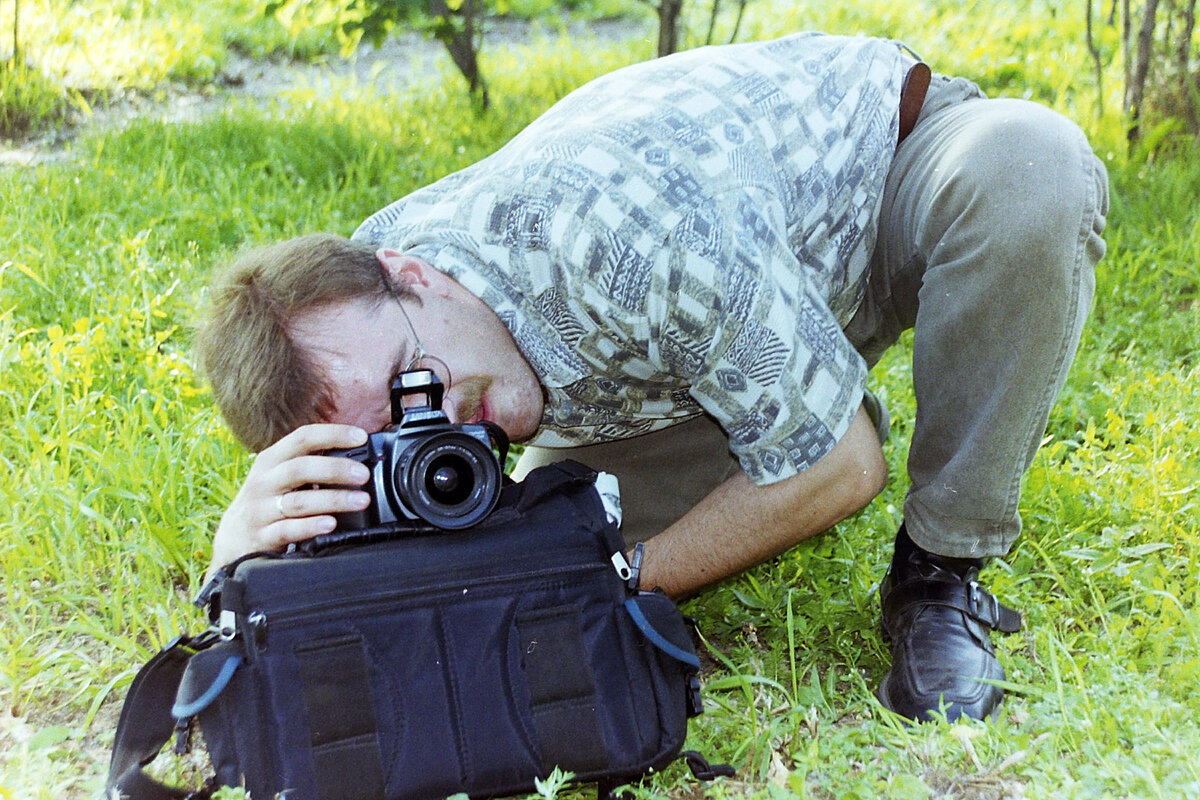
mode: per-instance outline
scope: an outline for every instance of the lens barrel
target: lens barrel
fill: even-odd
[[[396,497],[401,499],[414,514],[433,525],[446,529],[461,529],[476,524],[491,512],[499,496],[502,476],[495,455],[485,444],[469,435],[457,432],[443,432],[409,445],[395,462],[392,478]]]

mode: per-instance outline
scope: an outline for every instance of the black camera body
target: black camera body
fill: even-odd
[[[336,533],[384,529],[390,534],[464,529],[478,523],[492,511],[500,494],[508,442],[503,430],[493,423],[453,424],[441,408],[444,387],[431,370],[413,370],[394,377],[391,388],[391,411],[393,424],[369,437],[361,447],[328,451],[327,455],[351,458],[369,467],[372,476],[363,489],[371,495],[370,505],[362,511],[338,514]],[[405,406],[421,394],[426,403]]]

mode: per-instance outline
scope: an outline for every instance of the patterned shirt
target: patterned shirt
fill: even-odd
[[[548,399],[534,445],[569,446],[633,436],[706,412],[721,424],[744,471],[759,484],[781,480],[818,462],[846,431],[861,401],[867,366],[841,331],[861,302],[884,181],[896,146],[899,95],[905,60],[895,42],[799,33],[776,41],[703,48],[632,66],[592,81],[563,99],[493,155],[391,204],[363,222],[354,239],[409,252],[455,278],[496,312],[541,380]]]

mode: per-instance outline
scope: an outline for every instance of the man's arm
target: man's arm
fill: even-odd
[[[681,597],[756,565],[821,532],[865,507],[885,487],[887,468],[875,430],[864,410],[860,408],[847,433],[826,456],[807,470],[781,482],[759,487],[740,471],[715,489],[673,525],[646,542],[640,585],[645,589],[660,588],[673,597]]]

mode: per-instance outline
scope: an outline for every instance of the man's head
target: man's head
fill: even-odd
[[[290,329],[294,320],[312,309],[356,298],[379,302],[390,301],[393,296],[413,296],[403,284],[392,280],[379,261],[374,247],[329,234],[313,234],[244,252],[219,273],[214,283],[208,312],[197,333],[196,346],[202,368],[212,384],[217,403],[234,434],[251,449],[259,451],[300,425],[329,417],[333,410],[331,389],[310,352],[297,345]]]
[[[321,421],[353,424],[372,432],[390,423],[390,381],[422,352],[430,354],[446,387],[443,408],[454,422],[492,421],[500,425],[515,442],[532,436],[540,423],[543,403],[540,382],[497,314],[464,287],[419,258],[393,250],[380,250],[331,235],[312,235],[249,251],[224,268],[214,283],[211,309],[197,334],[198,353],[225,419],[237,437],[256,452],[301,425]]]

